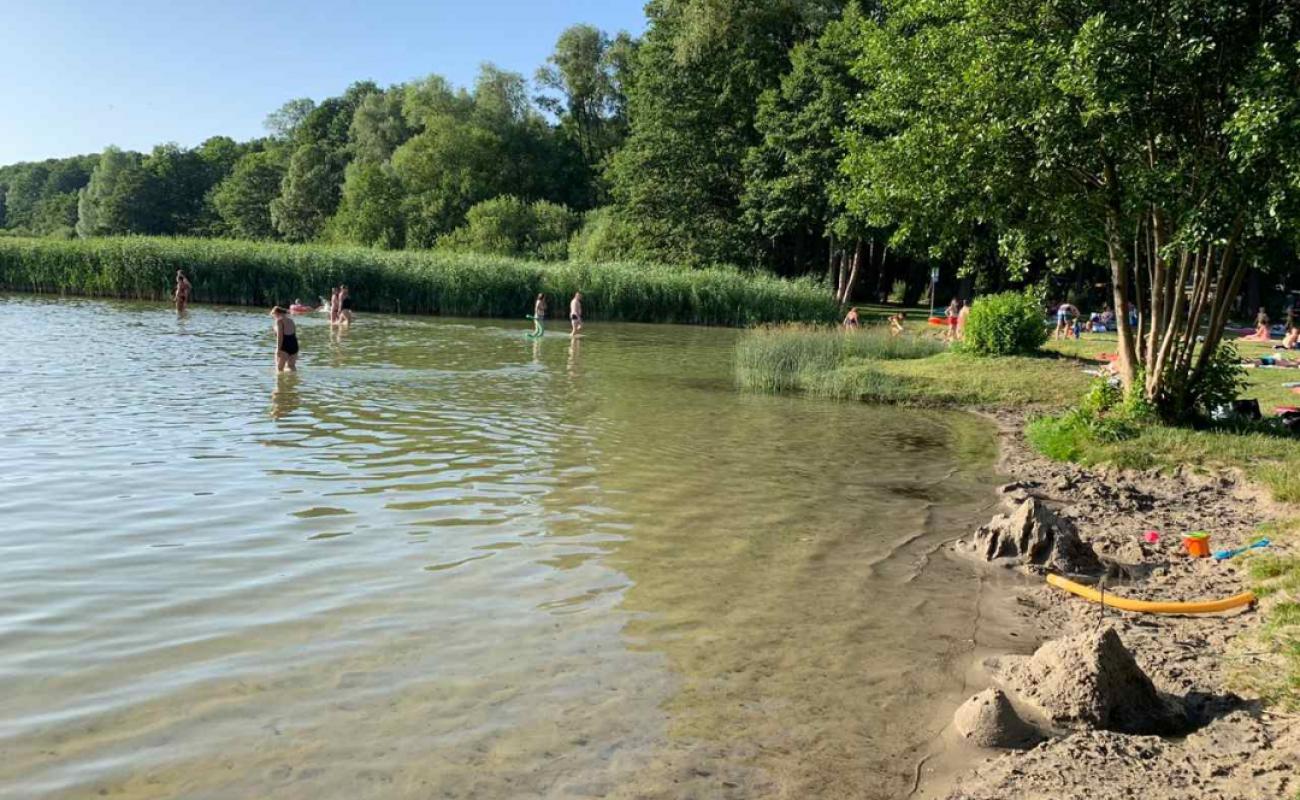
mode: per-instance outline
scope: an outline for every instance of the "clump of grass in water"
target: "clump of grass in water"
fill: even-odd
[[[264,306],[327,295],[330,286],[347,283],[359,310],[450,315],[516,317],[530,310],[536,293],[547,292],[553,303],[566,301],[577,289],[584,292],[586,314],[593,319],[726,325],[749,325],[782,321],[828,322],[836,317],[839,309],[824,288],[808,280],[791,281],[724,267],[693,269],[642,263],[545,262],[439,251],[382,251],[364,248],[164,237],[114,237],[74,240],[0,238],[0,289],[155,300],[170,298],[176,269],[184,269],[194,282],[194,301]]]
[[[945,347],[938,341],[910,336],[890,336],[885,330],[846,331],[836,328],[801,325],[784,325],[748,330],[736,345],[735,370],[738,384],[746,390],[768,392],[802,390],[838,396],[834,391],[836,371],[856,362],[922,358],[941,352]]]

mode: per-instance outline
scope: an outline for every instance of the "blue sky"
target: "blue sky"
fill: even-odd
[[[243,139],[263,135],[262,120],[286,100],[306,96],[318,100],[341,92],[352,81],[370,79],[384,86],[437,71],[458,85],[468,84],[484,60],[531,76],[548,56],[559,33],[570,24],[586,21],[608,31],[643,32],[643,0],[369,0],[4,0],[0,18],[0,164],[99,151],[108,144],[141,151],[168,140],[190,147],[217,133]]]

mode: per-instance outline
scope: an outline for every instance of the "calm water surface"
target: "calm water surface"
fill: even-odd
[[[734,331],[596,323],[580,341],[554,334],[535,344],[520,336],[527,323],[363,316],[354,329],[333,335],[321,319],[300,320],[301,373],[272,374],[270,319],[260,312],[201,307],[182,320],[161,306],[9,297],[0,303],[0,796],[20,798],[146,798],[883,797],[905,795],[915,765],[958,698],[971,650],[974,573],[933,551],[990,507],[992,431],[969,417],[736,394],[729,373]]]

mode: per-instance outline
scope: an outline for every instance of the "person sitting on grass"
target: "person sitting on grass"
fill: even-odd
[[[857,330],[860,324],[859,315],[857,307],[852,307],[847,314],[842,323],[845,330]]]
[[[900,336],[904,331],[905,315],[905,311],[900,311],[888,317],[888,321],[890,326],[890,334],[893,336]]]
[[[1300,326],[1293,326],[1288,330],[1281,343],[1281,349],[1300,349]]]
[[[1264,308],[1260,308],[1255,321],[1255,329],[1253,333],[1242,337],[1242,341],[1248,341],[1267,342],[1271,341],[1271,334],[1269,328],[1269,318]]]

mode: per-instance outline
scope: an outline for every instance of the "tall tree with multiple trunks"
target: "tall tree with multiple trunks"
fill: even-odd
[[[864,35],[856,70],[869,89],[853,112],[865,131],[851,142],[845,170],[853,185],[849,205],[877,224],[897,223],[895,241],[946,253],[964,248],[981,229],[997,232],[1004,257],[1015,263],[1038,251],[1060,262],[1089,257],[1109,263],[1115,308],[1140,310],[1136,328],[1118,313],[1119,371],[1129,391],[1140,391],[1169,417],[1187,413],[1200,397],[1253,251],[1294,221],[1300,176],[1300,8],[1281,0],[1132,0],[1121,5],[1097,0],[985,2],[962,0],[894,0],[883,23]]]

